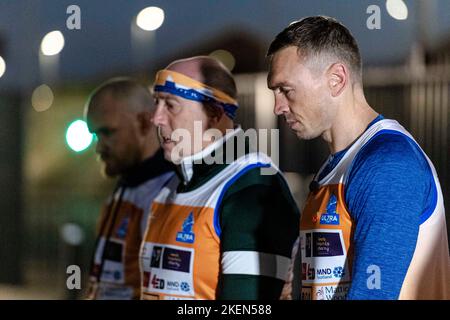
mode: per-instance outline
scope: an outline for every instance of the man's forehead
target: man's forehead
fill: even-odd
[[[303,60],[300,56],[298,50],[297,46],[288,46],[278,51],[273,54],[270,61],[270,65],[271,69],[288,69],[292,67],[292,65],[297,65],[302,64]]]
[[[158,92],[154,92],[153,95],[155,98],[167,100],[169,99],[176,100],[182,99],[182,98],[176,95],[166,92],[160,91],[156,91]]]
[[[87,113],[87,120],[90,122],[98,123],[109,122],[114,122],[118,119],[122,118],[118,111],[114,109],[96,108],[91,110]]]
[[[117,107],[118,99],[114,97],[111,93],[107,92],[109,93],[103,93],[93,98],[90,103],[91,103],[90,110],[88,111],[98,113],[112,112],[116,111]]]
[[[125,102],[119,99],[115,99],[110,96],[103,96],[93,102],[90,107],[87,113],[87,118],[97,121],[112,121],[118,117],[122,117],[127,112]]]
[[[280,85],[284,80],[285,76],[292,73],[296,69],[303,68],[305,65],[303,59],[299,56],[298,52],[298,48],[294,46],[291,46],[281,49],[273,54],[270,60],[268,78],[268,86]]]

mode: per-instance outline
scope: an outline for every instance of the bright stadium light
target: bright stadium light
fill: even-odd
[[[86,122],[82,120],[76,120],[71,123],[67,130],[66,135],[66,141],[68,145],[72,150],[76,152],[80,152],[88,148],[92,142],[93,136],[89,131]]]
[[[142,10],[141,10],[137,16],[136,21],[137,26],[144,30],[148,31],[152,31],[156,30],[163,24],[164,20],[165,17],[164,12],[161,8],[157,7],[148,7]]]
[[[0,78],[2,77],[6,70],[6,64],[4,59],[0,56]]]
[[[387,0],[386,3],[386,8],[389,15],[395,19],[400,20],[406,20],[408,16],[408,9],[406,5],[403,0]]]
[[[52,31],[45,35],[41,43],[41,51],[43,55],[50,56],[55,55],[60,53],[64,46],[65,42],[63,34],[59,31]]]

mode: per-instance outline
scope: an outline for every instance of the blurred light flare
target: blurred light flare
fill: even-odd
[[[91,144],[93,140],[93,135],[89,131],[86,122],[82,120],[74,120],[69,126],[66,133],[66,141],[68,145],[72,150],[76,152],[80,152],[88,148]]]
[[[31,103],[34,109],[38,112],[42,112],[47,110],[52,106],[54,99],[54,95],[51,89],[48,85],[44,84],[39,86],[33,91],[31,99]]]
[[[147,7],[140,11],[136,18],[136,22],[137,26],[144,30],[149,31],[154,31],[161,27],[164,21],[165,17],[164,11],[158,7]]]
[[[234,57],[229,51],[220,49],[221,50],[217,50],[209,54],[211,55],[208,56],[215,58],[220,61],[231,71],[232,71],[235,65],[236,61]]]
[[[6,64],[4,59],[0,56],[0,79],[3,76],[6,70]]]
[[[406,4],[405,4],[403,0],[387,0],[386,3],[386,8],[390,16],[398,20],[406,20],[408,16],[408,8]]]
[[[64,37],[61,31],[56,30],[46,34],[42,40],[41,45],[41,51],[43,55],[50,56],[58,54],[59,54],[64,47],[65,42]]]
[[[61,231],[61,235],[64,241],[67,243],[71,245],[76,246],[81,245],[84,240],[85,236],[83,231],[79,225],[74,223],[67,223],[62,226]]]

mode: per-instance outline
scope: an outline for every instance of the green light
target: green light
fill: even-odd
[[[92,142],[93,136],[89,131],[86,122],[82,120],[76,120],[70,124],[66,132],[66,141],[68,145],[72,150],[76,152],[80,152],[88,148]]]

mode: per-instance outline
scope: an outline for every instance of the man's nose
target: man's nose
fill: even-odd
[[[286,99],[280,94],[275,94],[274,110],[274,114],[278,116],[283,115],[283,114],[288,112],[289,110]]]
[[[156,109],[153,115],[152,120],[153,124],[156,126],[162,126],[166,124],[167,124],[167,115],[162,103],[159,103],[156,107]]]
[[[105,143],[103,139],[97,136],[97,140],[96,147],[95,149],[96,153],[101,154],[105,152],[106,151],[106,147]]]

